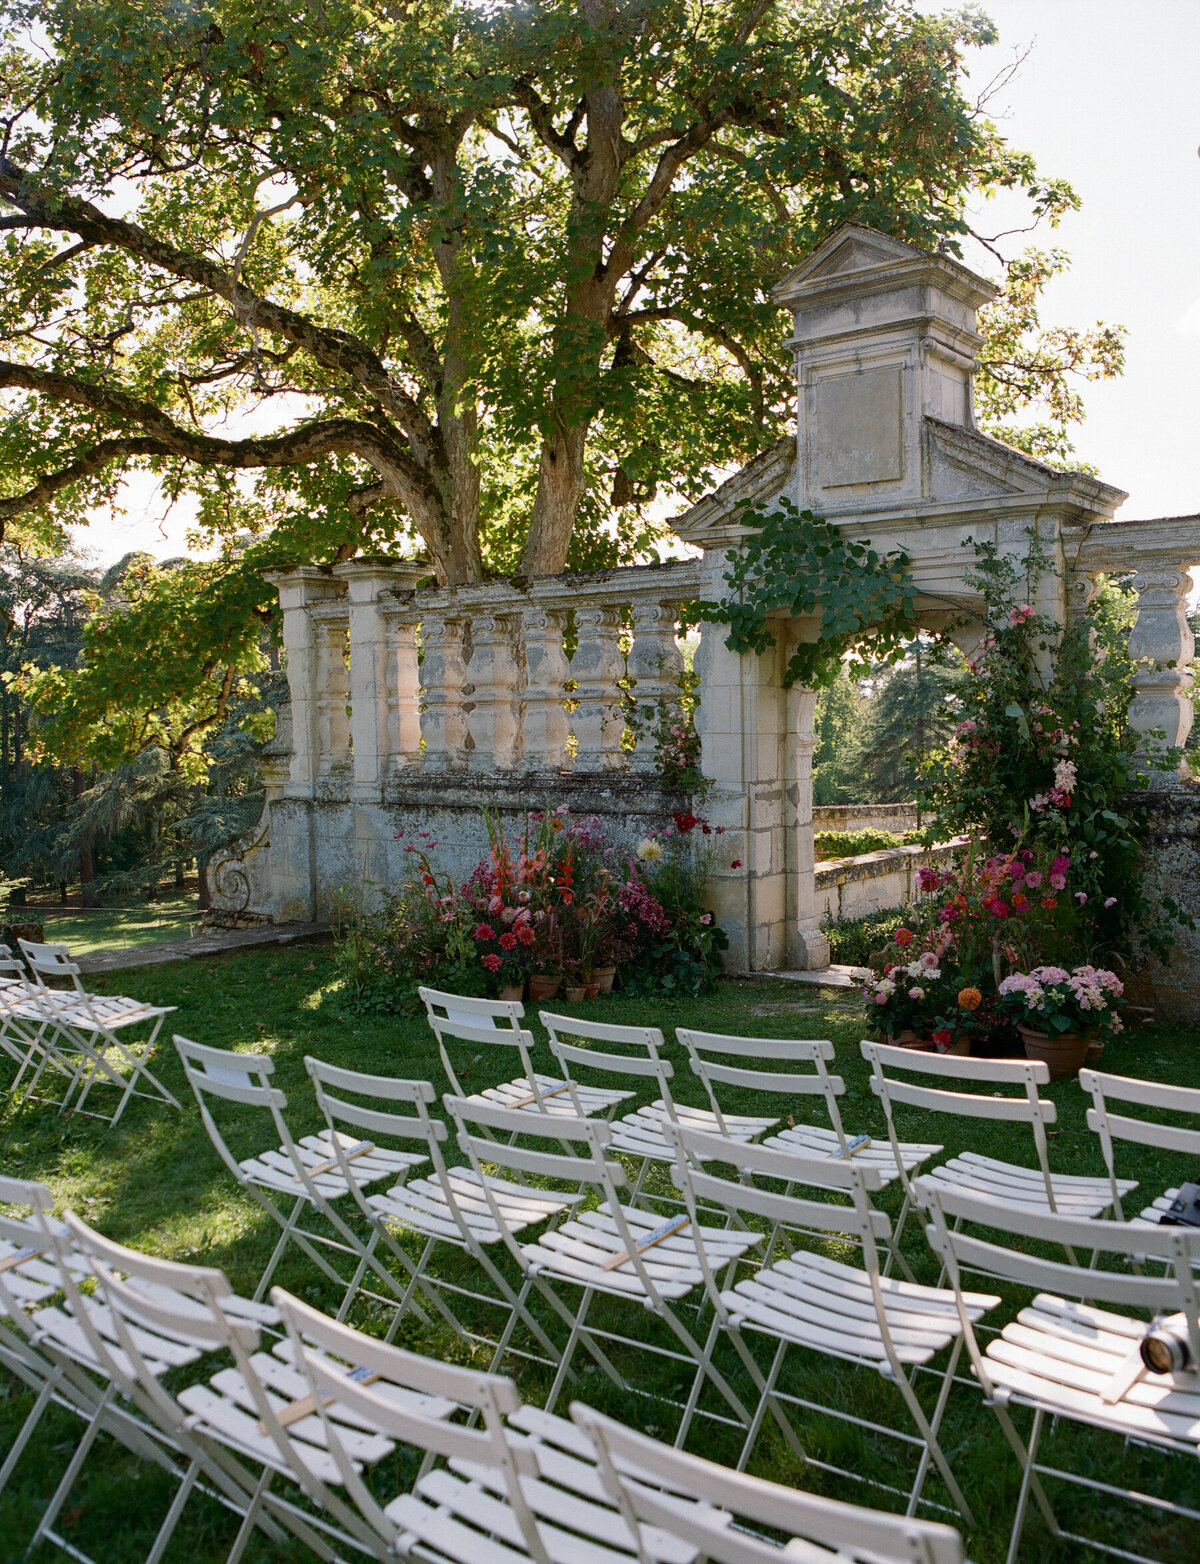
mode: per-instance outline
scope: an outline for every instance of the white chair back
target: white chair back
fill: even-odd
[[[673,1065],[661,1056],[665,1041],[661,1030],[653,1027],[615,1025],[585,1020],[541,1010],[538,1018],[548,1033],[550,1049],[572,1087],[570,1094],[577,1112],[582,1112],[574,1089],[575,1077],[579,1072],[593,1071],[635,1079],[653,1079],[669,1112],[674,1115],[669,1083],[673,1077]],[[583,1046],[583,1042],[598,1042],[628,1050],[620,1053],[599,1050]]]
[[[1087,1111],[1087,1126],[1099,1137],[1112,1189],[1114,1206],[1118,1216],[1123,1218],[1115,1161],[1114,1141],[1118,1140],[1191,1156],[1200,1167],[1200,1090],[1083,1069],[1078,1073],[1081,1089],[1091,1094],[1093,1106]],[[1181,1126],[1111,1111],[1113,1102],[1196,1116],[1197,1127]]]
[[[283,1115],[288,1100],[283,1092],[268,1083],[275,1069],[269,1056],[237,1053],[196,1043],[177,1033],[173,1041],[198,1104],[206,1131],[219,1156],[240,1184],[246,1183],[246,1177],[229,1147],[210,1107],[210,1098],[258,1110],[270,1116],[281,1143],[296,1165],[299,1176],[303,1177],[303,1160],[296,1151]]]
[[[949,1525],[890,1514],[821,1497],[759,1478],[665,1445],[577,1402],[571,1406],[572,1417],[594,1447],[604,1488],[619,1507],[630,1531],[641,1539],[641,1527],[652,1527],[689,1544],[710,1564],[848,1564],[962,1564],[964,1556],[960,1535]],[[638,1555],[640,1564],[653,1564],[643,1540]],[[783,1534],[782,1544],[767,1540],[765,1529]]]
[[[417,990],[425,1006],[428,1022],[436,1037],[442,1064],[455,1096],[469,1095],[455,1072],[447,1046],[448,1041],[516,1050],[531,1093],[537,1094],[538,1087],[531,1060],[531,1051],[535,1045],[534,1035],[520,1025],[525,1009],[520,1001],[492,1001],[421,987]]]
[[[34,985],[41,992],[61,995],[63,985],[76,994],[81,1001],[86,1001],[89,996],[81,981],[80,968],[70,960],[68,945],[59,943],[38,943],[19,938],[18,942]]]
[[[763,1038],[718,1034],[687,1028],[676,1028],[676,1037],[687,1050],[693,1073],[702,1081],[722,1133],[726,1133],[725,1116],[715,1088],[718,1084],[768,1094],[785,1094],[789,1096],[818,1096],[822,1098],[844,1156],[848,1148],[837,1100],[846,1091],[843,1077],[829,1074],[828,1066],[835,1057],[834,1045],[830,1041]],[[811,1074],[794,1069],[758,1069],[740,1061],[768,1061],[782,1065],[811,1065]]]

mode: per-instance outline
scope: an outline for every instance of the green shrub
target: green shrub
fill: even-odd
[[[916,931],[929,922],[929,910],[910,904],[896,908],[880,909],[861,918],[840,920],[825,919],[821,927],[829,939],[832,963],[865,967],[871,966],[871,957],[892,939],[897,929],[907,927]]]
[[[911,833],[900,836],[886,830],[867,828],[853,831],[822,831],[814,834],[815,857],[818,861],[853,856],[896,848],[905,845]]]

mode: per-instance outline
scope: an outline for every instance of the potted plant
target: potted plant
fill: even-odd
[[[945,1022],[946,1012],[955,1006],[949,983],[939,964],[939,957],[934,951],[925,951],[906,963],[888,963],[881,974],[868,982],[863,991],[876,1025],[887,1041],[897,1046],[936,1051],[946,1051],[954,1042],[954,1032]],[[897,933],[902,936],[910,931],[901,930]]]
[[[1114,1004],[1123,992],[1123,985],[1113,972],[1084,964],[1071,971],[1055,966],[1039,966],[1026,973],[1016,972],[1004,978],[998,986],[998,1007],[1015,1018],[1028,1058],[1047,1062],[1052,1078],[1060,1079],[1075,1075],[1084,1062],[1092,1040],[1098,1034],[1117,1035],[1123,1026]]]

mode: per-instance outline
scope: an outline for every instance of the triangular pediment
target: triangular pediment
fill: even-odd
[[[819,245],[777,285],[773,292],[776,298],[791,294],[799,285],[890,266],[922,257],[925,253],[906,243],[881,233],[853,225],[843,225]]]
[[[681,539],[702,547],[708,547],[739,531],[745,503],[772,502],[791,490],[796,456],[795,434],[787,434],[669,524]]]

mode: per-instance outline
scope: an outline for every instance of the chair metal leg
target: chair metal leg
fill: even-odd
[[[103,1415],[115,1396],[115,1385],[109,1383],[96,1408],[95,1414],[85,1431],[64,1473],[46,1510],[42,1516],[29,1547],[30,1552],[50,1532],[77,1476],[82,1467],[99,1432]]]

